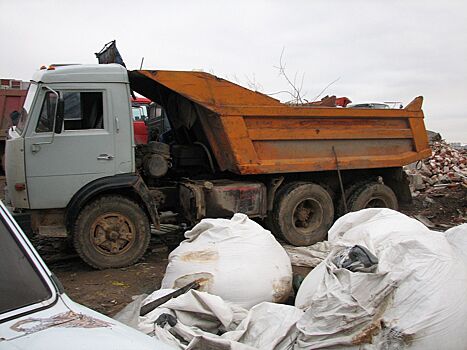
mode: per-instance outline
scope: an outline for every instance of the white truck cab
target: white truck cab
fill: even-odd
[[[6,161],[7,197],[15,211],[24,211],[31,215],[31,225],[34,232],[48,237],[66,237],[71,234],[77,251],[88,264],[97,268],[119,267],[134,264],[144,253],[150,240],[150,224],[159,225],[156,207],[143,180],[135,173],[135,156],[128,73],[125,68],[116,64],[102,65],[76,65],[44,67],[34,75],[18,125],[10,129],[6,147]]]
[[[119,349],[123,350],[144,349],[171,349],[167,345],[129,327],[74,302],[64,293],[59,282],[46,266],[1,201],[0,204],[0,254],[2,261],[0,268],[0,349],[9,350],[28,349],[43,349],[52,350],[65,348],[69,350],[80,349]]]
[[[8,194],[14,208],[41,209],[62,208],[66,207],[75,193],[85,185],[99,178],[134,172],[133,132],[131,118],[129,85],[127,72],[121,65],[73,65],[40,70],[34,75],[25,103],[19,125],[14,130],[10,129],[6,158],[6,170],[8,181]],[[59,105],[62,100],[63,119],[59,121],[55,118]]]

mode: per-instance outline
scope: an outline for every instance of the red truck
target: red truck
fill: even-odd
[[[132,109],[133,123],[134,130],[135,144],[147,144],[148,140],[148,128],[146,124],[149,114],[149,105],[151,104],[151,100],[143,97],[137,97],[135,98],[131,98]]]
[[[149,99],[144,97],[132,97],[131,99],[133,123],[135,144],[146,144],[151,141],[155,141],[164,137],[163,134],[171,129],[171,127],[165,112],[162,107]]]
[[[0,154],[3,173],[5,142],[8,129],[12,126],[12,117],[18,116],[18,118],[25,99],[29,85],[29,83],[13,79],[0,79]]]

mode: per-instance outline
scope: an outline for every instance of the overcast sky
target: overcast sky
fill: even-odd
[[[423,95],[426,127],[441,133],[448,141],[467,142],[467,63],[467,1],[410,1],[343,1],[322,0],[294,1],[115,1],[48,1],[0,0],[0,77],[29,80],[35,70],[45,63],[97,63],[94,52],[98,52],[106,42],[116,39],[118,48],[129,69],[138,69],[144,56],[144,69],[203,70],[248,86],[252,81],[264,94],[288,89],[286,81],[278,73],[279,58],[284,47],[283,62],[291,79],[297,76],[297,86],[304,75],[303,92],[308,100],[313,100],[330,83],[336,80],[323,94],[349,97],[354,102],[379,101],[401,101],[405,106],[414,96]],[[283,94],[276,97],[284,101],[289,97]]]

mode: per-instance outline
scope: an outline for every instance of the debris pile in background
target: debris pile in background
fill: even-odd
[[[412,192],[415,197],[422,191],[429,191],[436,187],[467,186],[467,150],[457,150],[453,148],[443,140],[432,142],[432,156],[411,166],[406,167],[406,171],[409,176]]]
[[[438,133],[428,132],[432,152],[432,156],[422,161],[406,166],[405,171],[409,177],[413,203],[406,207],[401,206],[401,211],[410,216],[414,217],[428,227],[434,229],[446,229],[467,222],[467,150],[455,149],[444,141]]]

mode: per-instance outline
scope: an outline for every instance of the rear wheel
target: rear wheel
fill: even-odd
[[[367,183],[354,190],[347,202],[348,210],[352,212],[367,208],[387,208],[397,210],[398,208],[398,203],[396,195],[391,188],[383,184],[375,182]]]
[[[334,208],[331,196],[324,188],[316,184],[301,182],[297,182],[286,185],[278,191],[272,215],[272,226],[275,233],[283,236],[289,243],[299,246],[304,246],[313,244],[326,238],[328,229],[332,224],[334,216]]]
[[[133,201],[121,196],[104,196],[86,205],[77,218],[73,232],[73,242],[76,250],[82,259],[91,266],[98,269],[124,267],[135,263],[142,257],[148,246],[150,238],[150,228],[148,219],[141,207]]]
[[[350,206],[349,201],[349,199],[354,192],[364,186],[365,186],[372,182],[368,180],[366,180],[362,181],[356,182],[345,188],[345,197],[347,200],[347,210],[350,211],[349,206]],[[343,201],[341,192],[339,191],[340,192],[338,196],[335,213],[336,217],[335,218],[336,220],[347,213],[345,209],[344,201]]]

